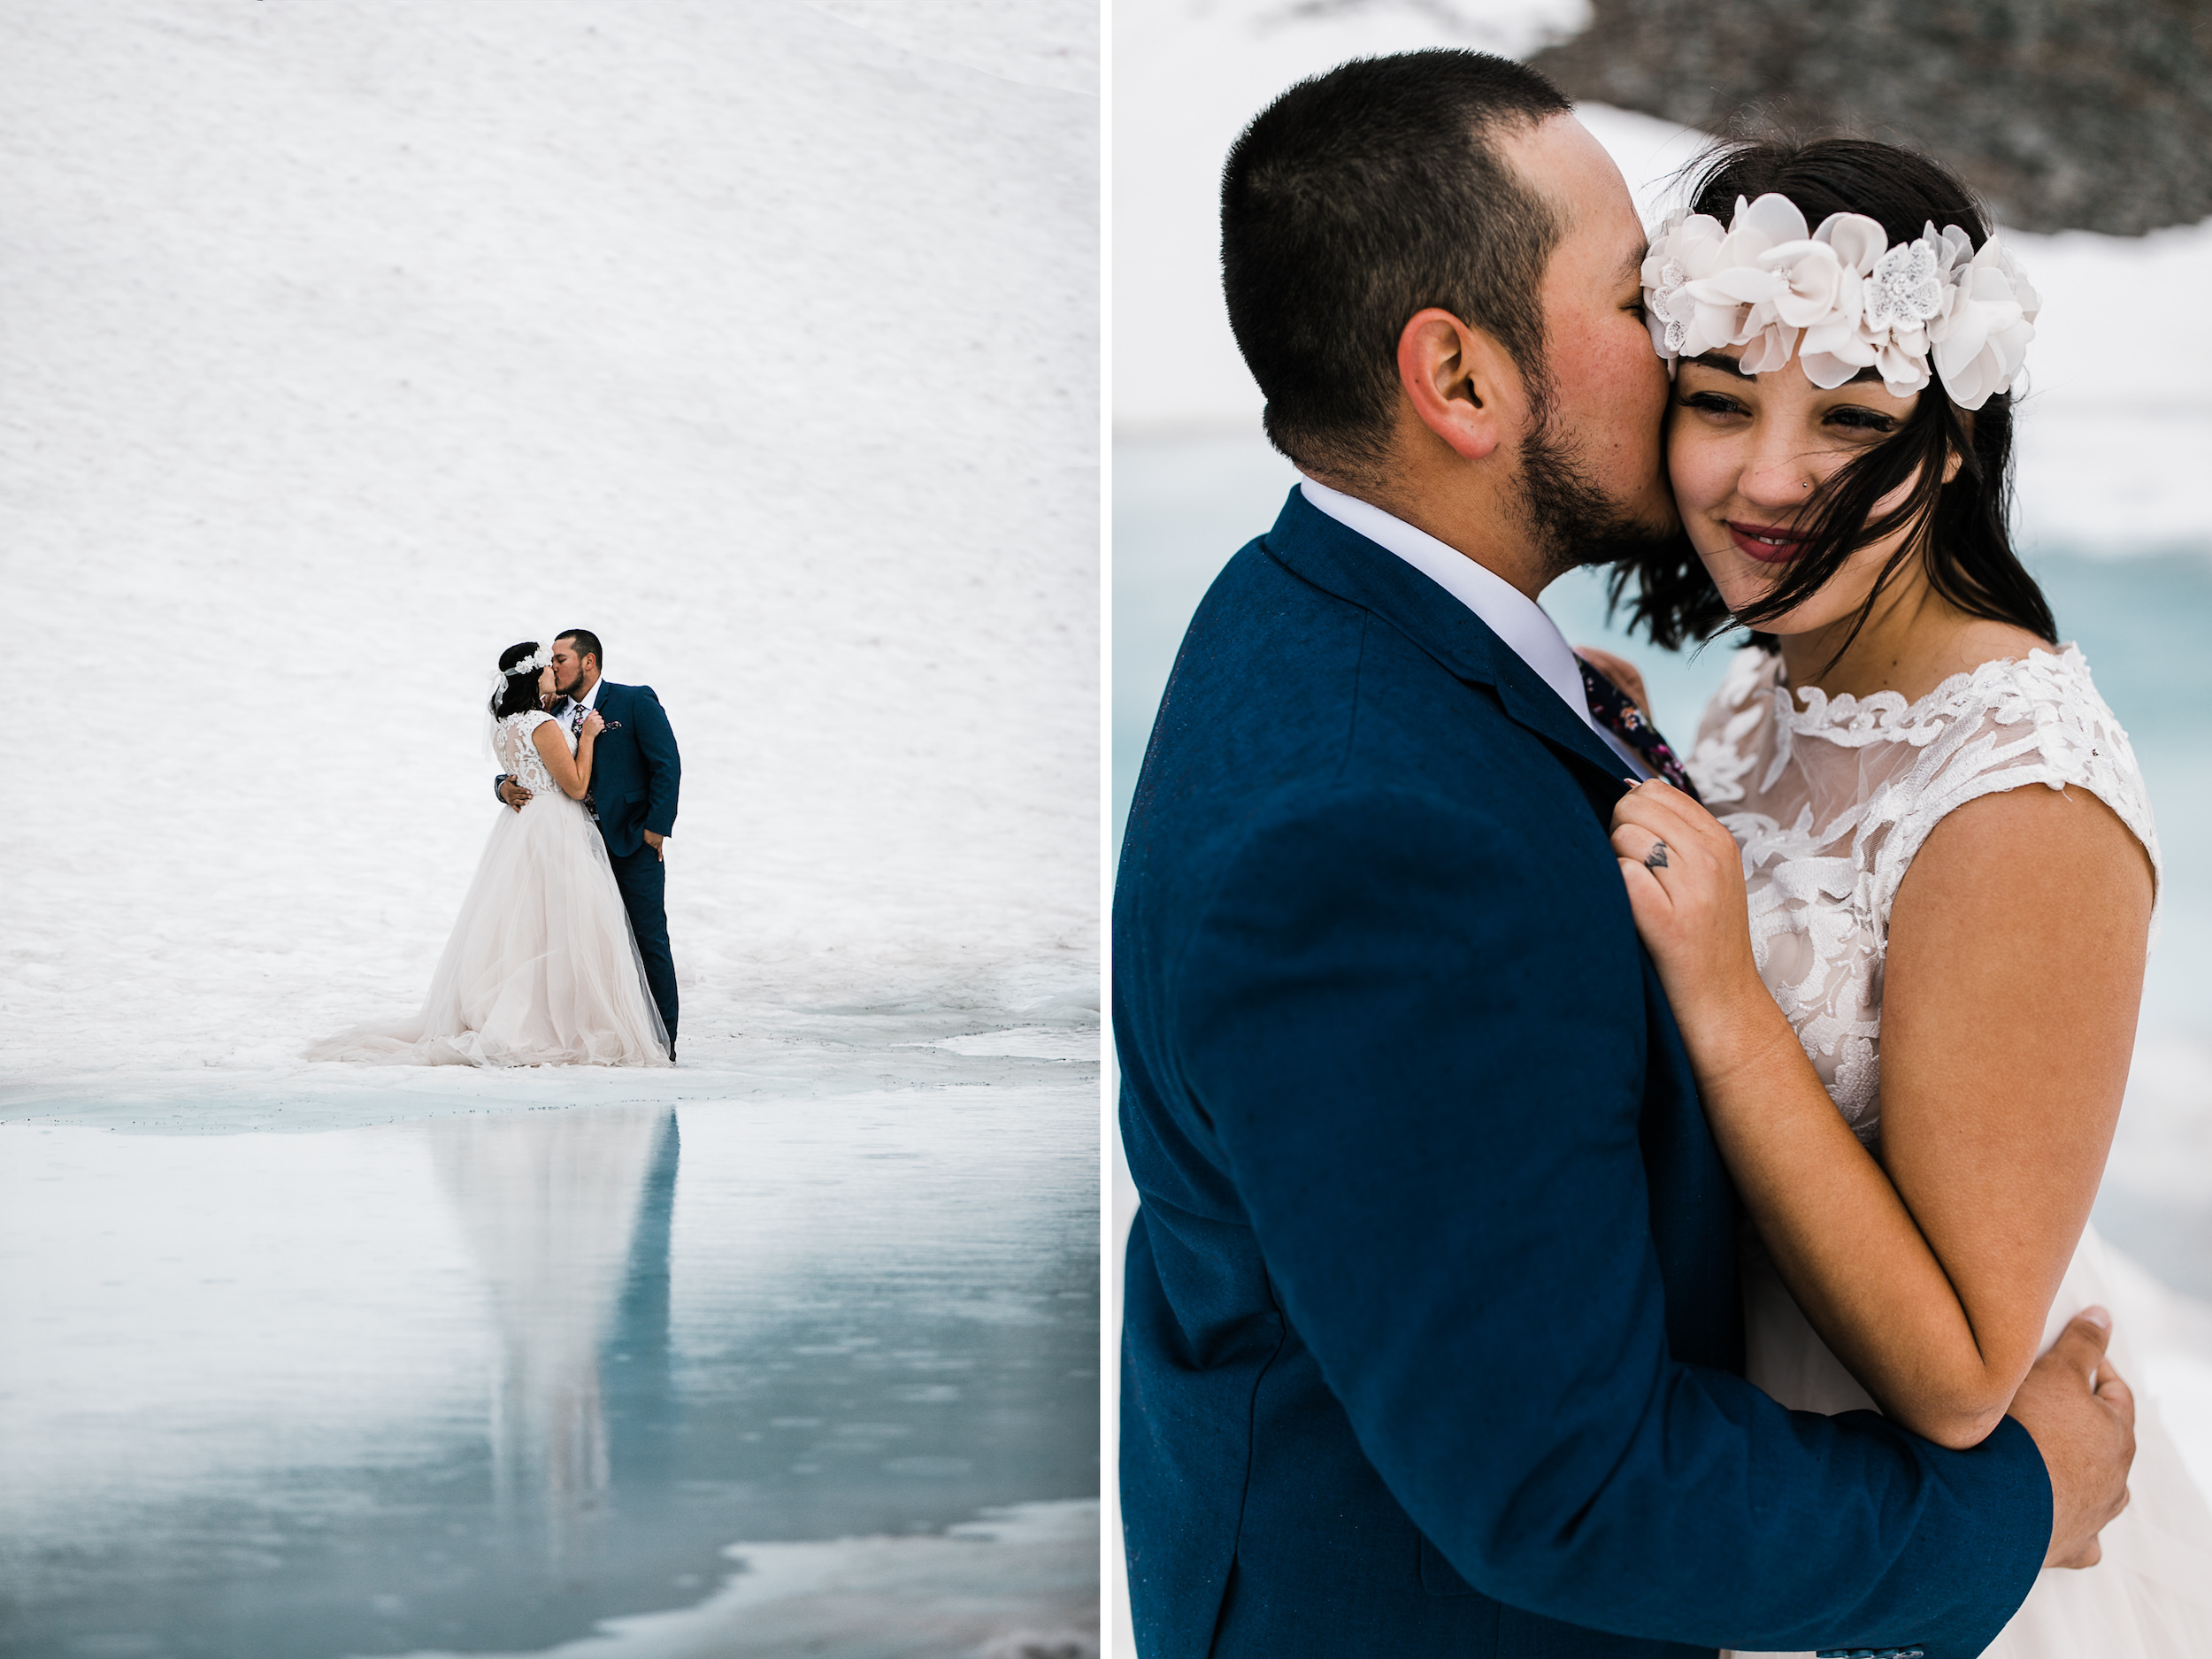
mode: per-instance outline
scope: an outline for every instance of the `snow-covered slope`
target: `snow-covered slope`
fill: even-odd
[[[70,1078],[280,1075],[311,1035],[419,999],[492,817],[483,679],[501,647],[580,625],[603,636],[610,678],[657,687],[684,751],[683,810],[669,848],[671,922],[691,1053],[794,1008],[964,1009],[1079,1020],[1095,1002],[1097,825],[1097,18],[1081,4],[487,1],[464,7],[325,7],[195,0],[64,8],[7,0],[0,72],[0,538],[12,782],[0,850],[0,1071],[19,1094]]]

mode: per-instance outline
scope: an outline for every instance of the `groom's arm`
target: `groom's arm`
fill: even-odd
[[[1601,839],[1540,838],[1410,792],[1345,795],[1253,833],[1191,935],[1174,983],[1175,1053],[1253,1224],[1279,1297],[1349,1416],[1364,1451],[1418,1526],[1475,1587],[1512,1606],[1586,1626],[1703,1646],[1761,1650],[1913,1646],[1932,1659],[1968,1659],[1993,1639],[2032,1585],[2052,1529],[2052,1492],[2033,1441],[2011,1420],[1974,1451],[1948,1453],[1865,1413],[1831,1418],[1787,1412],[1736,1376],[1672,1361],[1638,1135],[1647,1043],[1643,964],[1617,885]]]
[[[680,757],[665,711],[649,687],[639,687],[639,695],[633,700],[631,717],[634,726],[634,739],[649,777],[644,829],[651,834],[661,838],[672,834],[677,814],[680,777]]]

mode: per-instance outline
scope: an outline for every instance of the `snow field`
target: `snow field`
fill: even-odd
[[[1087,6],[589,4],[588,0],[360,12],[145,0],[94,12],[11,4],[0,124],[0,561],[19,708],[0,925],[0,1075],[20,1089],[147,1075],[280,1076],[311,1036],[419,1000],[492,818],[484,678],[503,646],[580,625],[603,635],[611,679],[657,687],[685,754],[668,896],[687,1040],[699,1046],[798,1008],[978,1009],[1075,1021],[1095,1017],[1097,815],[1096,23]]]

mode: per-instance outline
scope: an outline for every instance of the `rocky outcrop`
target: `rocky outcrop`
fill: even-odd
[[[2128,235],[2212,216],[2212,4],[2201,0],[1594,0],[1590,27],[1529,59],[1574,95],[1722,133],[1770,125],[1851,131],[1921,147],[1960,170],[2008,225],[2035,230],[2082,228]]]

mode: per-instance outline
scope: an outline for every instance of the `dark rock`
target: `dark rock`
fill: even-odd
[[[2007,225],[2034,230],[2079,228],[2130,235],[2212,216],[2212,4],[2201,0],[1594,0],[1593,23],[1579,35],[1529,58],[1572,96],[1653,114],[1717,133],[1770,127],[1852,132],[1919,147],[1956,167]]]

